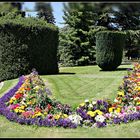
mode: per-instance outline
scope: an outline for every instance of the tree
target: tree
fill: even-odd
[[[60,60],[66,64],[63,65],[69,65],[64,62],[70,62],[70,65],[86,65],[91,64],[95,62],[95,46],[93,46],[89,39],[89,32],[92,27],[93,27],[94,23],[96,20],[97,14],[93,12],[93,5],[89,3],[68,3],[68,5],[64,5],[64,18],[63,16],[66,26],[67,24],[67,29],[62,31],[60,34],[60,46],[59,48],[61,53],[60,54],[60,58],[63,58],[64,60],[60,59]],[[69,56],[65,57],[63,57],[67,54],[68,55],[69,53]],[[64,61],[66,60],[67,58],[67,61]]]
[[[140,28],[140,18],[139,20],[140,12],[140,3],[103,3],[98,5],[101,7],[105,7],[103,8],[104,9],[100,8],[101,10],[98,21],[97,21],[96,25],[99,26],[103,26],[108,27],[109,30],[117,30],[119,29],[124,30],[133,29],[135,30]]]
[[[53,10],[50,3],[46,2],[36,2],[35,8],[37,12],[38,10],[38,18],[44,18],[44,20],[45,20],[49,23],[54,24],[55,23],[55,19],[52,12],[53,12]]]
[[[2,2],[0,5],[0,16],[4,16],[10,13],[11,14],[16,16],[17,15],[22,15],[20,16],[25,17],[25,13],[26,12],[22,11],[22,4],[24,3],[18,2]]]
[[[79,2],[81,3],[72,3],[64,4],[64,16],[63,18],[65,22],[65,25],[69,27],[69,29],[73,29],[75,33],[70,35],[67,39],[67,43],[63,46],[63,44],[65,37],[61,37],[62,34],[66,35],[68,32],[64,30],[60,34],[60,46],[61,44],[60,50],[64,47],[65,52],[64,56],[65,56],[66,52],[66,50],[70,52],[72,52],[69,50],[77,46],[77,50],[79,51],[74,51],[71,55],[74,60],[72,61],[74,66],[75,65],[81,65],[90,64],[96,60],[95,53],[96,46],[95,37],[96,33],[100,31],[107,30],[118,30],[139,29],[140,25],[139,15],[140,11],[139,5],[136,5],[136,3],[132,4],[133,3],[98,3],[86,3]],[[74,44],[70,43],[69,40],[71,38],[79,38]],[[62,53],[61,52],[60,57],[61,58],[65,59],[72,58],[70,57],[65,57],[61,57]]]

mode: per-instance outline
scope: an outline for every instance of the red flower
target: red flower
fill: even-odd
[[[22,115],[23,116],[26,118],[28,118],[32,116],[33,114],[33,112],[31,111],[25,111],[27,112],[23,112]]]
[[[39,107],[35,107],[35,112],[41,112],[41,109]]]
[[[116,107],[118,105],[114,103],[113,105],[112,103],[112,107]]]
[[[27,91],[30,91],[32,89],[30,88],[26,88]]]
[[[12,105],[11,108],[11,109],[15,109],[21,105],[17,104],[14,104],[16,105]]]
[[[136,106],[136,110],[139,111],[140,110],[140,106]]]
[[[17,93],[15,96],[16,99],[18,99],[22,97],[24,95],[20,93]]]
[[[52,107],[49,103],[47,106],[48,110],[51,110]]]

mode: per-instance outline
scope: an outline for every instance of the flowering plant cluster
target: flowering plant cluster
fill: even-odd
[[[128,75],[124,77],[122,82],[118,89],[117,95],[113,102],[107,99],[108,100],[100,100],[94,101],[96,100],[90,100],[86,99],[85,102],[81,103],[77,108],[77,115],[78,113],[81,117],[81,125],[85,126],[89,126],[93,127],[97,126],[98,127],[103,127],[108,125],[113,124],[127,123],[134,120],[139,120],[140,118],[140,65],[139,63],[135,63],[133,69],[128,69]]]
[[[121,84],[118,89],[116,98],[112,101],[108,99],[100,100],[91,99],[91,100],[86,99],[83,103],[79,104],[76,110],[72,111],[71,107],[67,104],[62,104],[62,103],[51,98],[51,93],[49,89],[45,85],[42,79],[41,79],[36,71],[34,71],[29,75],[21,76],[17,85],[3,96],[0,99],[0,114],[4,116],[11,121],[14,121],[21,124],[31,124],[41,126],[57,126],[67,128],[76,128],[77,126],[90,127],[102,127],[113,124],[127,123],[131,121],[140,119],[140,64],[135,62],[133,69],[129,69],[127,76],[124,76]]]
[[[51,97],[49,97],[50,93],[50,91],[45,85],[42,79],[41,79],[36,71],[34,71],[29,75],[20,77],[19,82],[17,85],[1,98],[0,99],[0,114],[4,115],[8,119],[17,122],[21,124],[33,124],[41,126],[59,126],[72,128],[76,128],[78,126],[73,122],[69,119],[69,115],[73,113],[72,112],[71,107],[67,104],[62,104],[61,102],[54,100],[56,99],[51,99]]]

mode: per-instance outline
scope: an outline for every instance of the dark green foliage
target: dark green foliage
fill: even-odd
[[[140,44],[140,30],[128,30],[124,31],[126,32],[126,49],[132,49],[134,47],[138,47]]]
[[[35,8],[37,12],[38,10],[38,18],[42,18],[49,23],[54,24],[55,23],[55,19],[53,15],[53,10],[51,6],[51,3],[47,2],[36,2],[35,4]]]
[[[4,80],[9,79],[16,78],[24,74],[29,74],[34,67],[39,73],[40,74],[49,74],[58,73],[57,57],[58,35],[58,29],[54,25],[46,23],[44,20],[40,20],[33,18],[25,18],[7,19],[6,16],[0,18],[0,80]]]
[[[11,14],[11,13],[16,16],[17,16],[21,15],[19,16],[25,17],[25,11],[22,11],[22,4],[24,3],[18,2],[2,2],[4,3],[0,3],[0,17],[3,16],[8,15],[6,14]]]
[[[128,58],[129,61],[130,57],[133,58],[135,58],[135,59],[139,57],[140,55],[140,30],[127,30],[125,31],[126,35],[126,39],[125,52],[125,56],[129,57]]]
[[[90,43],[89,36],[89,32],[92,27],[95,23],[95,20],[97,16],[97,14],[93,12],[93,4],[89,3],[68,3],[64,8],[64,17],[63,17],[66,24],[66,29],[62,29],[60,33],[59,53],[61,63],[65,66],[87,65],[94,64],[95,62],[95,44],[94,47],[91,41]]]
[[[101,31],[96,34],[96,61],[98,66],[103,70],[114,70],[120,65],[122,61],[123,49],[125,45],[125,33],[120,32],[116,31]]]
[[[96,46],[96,37],[95,37],[97,32],[108,30],[106,27],[100,26],[96,26],[92,28],[91,28],[88,34],[89,34],[89,40],[92,45],[92,46]]]
[[[98,3],[97,6],[99,10],[98,9],[99,16],[98,21],[96,25],[99,26],[104,26],[108,28],[110,30],[121,30],[119,29],[126,30],[130,29],[129,30],[133,29],[135,30],[140,28],[140,18],[139,20],[140,12],[140,3],[135,3],[137,2],[131,3],[123,3],[125,2],[119,3],[111,2],[109,3]],[[114,23],[115,25],[115,26],[113,25]]]

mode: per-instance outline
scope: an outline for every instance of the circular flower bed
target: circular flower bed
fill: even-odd
[[[67,128],[76,128],[77,126],[90,127],[102,127],[113,124],[127,123],[131,121],[140,119],[140,64],[136,63],[133,69],[128,69],[128,75],[124,77],[122,82],[118,89],[116,98],[112,101],[108,99],[102,100],[96,100],[92,99],[90,100],[86,99],[84,102],[79,105],[75,111],[73,111],[69,104],[63,104],[51,97],[51,93],[49,89],[45,85],[42,79],[41,79],[36,71],[34,71],[29,75],[20,77],[17,85],[8,92],[2,97],[0,99],[0,114],[5,116],[8,120],[16,122],[22,124],[29,124],[41,126],[55,126]]]

